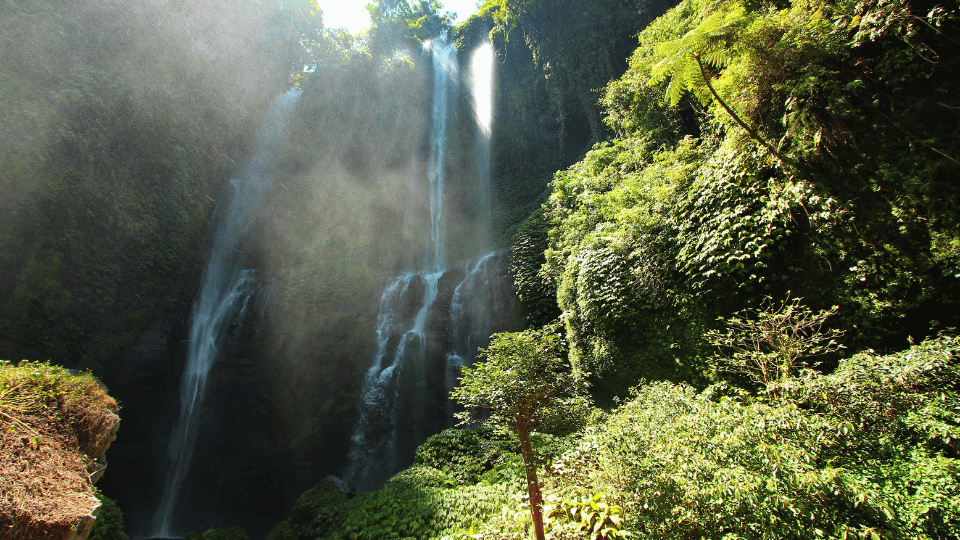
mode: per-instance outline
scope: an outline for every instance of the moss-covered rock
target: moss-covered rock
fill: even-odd
[[[102,503],[95,495],[93,483],[105,466],[102,457],[116,436],[119,420],[117,403],[91,374],[74,374],[58,366],[24,361],[15,367],[3,360],[0,364],[0,455],[5,456],[0,466],[0,540],[87,539]]]

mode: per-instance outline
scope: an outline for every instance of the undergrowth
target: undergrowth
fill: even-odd
[[[581,431],[562,437],[541,436],[545,507],[544,514],[548,539],[664,538],[794,538],[798,539],[955,538],[960,534],[960,396],[960,338],[940,336],[887,356],[866,351],[843,361],[834,373],[826,375],[808,370],[782,380],[776,393],[754,394],[722,383],[700,391],[692,387],[663,381],[640,384],[630,398],[608,414],[600,413]],[[291,518],[273,530],[269,540],[385,538],[526,539],[531,532],[519,458],[509,443],[468,431],[449,431],[426,442],[418,453],[418,462],[375,492],[346,495],[328,481],[303,496]]]

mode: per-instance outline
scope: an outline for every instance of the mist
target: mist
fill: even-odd
[[[386,56],[371,55],[361,37],[322,29],[322,15],[306,3],[130,1],[26,2],[0,4],[0,303],[0,357],[37,358],[92,371],[104,380],[124,406],[122,435],[110,452],[110,471],[98,485],[123,508],[130,533],[141,538],[157,535],[153,523],[171,460],[167,450],[177,421],[191,316],[226,190],[243,175],[265,114],[274,98],[295,86],[301,93],[271,158],[268,186],[252,227],[235,247],[237,261],[255,277],[248,309],[227,327],[196,421],[196,434],[167,535],[238,523],[255,536],[264,533],[306,487],[344,468],[363,380],[375,346],[373,338],[380,292],[391,278],[421,268],[431,253],[429,197],[431,74],[429,51],[408,43]],[[475,155],[490,137],[476,126],[466,76],[454,81],[442,168],[447,181],[440,200],[448,224],[444,237],[445,265],[474,259],[490,251],[489,202],[477,205],[490,164]]]

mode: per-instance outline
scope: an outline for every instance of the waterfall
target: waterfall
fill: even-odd
[[[395,473],[400,461],[397,402],[403,370],[416,369],[418,365],[422,366],[426,351],[425,332],[428,308],[436,299],[440,273],[422,275],[415,273],[399,277],[386,287],[381,297],[377,327],[377,350],[372,364],[365,376],[358,425],[352,438],[348,469],[343,479],[350,489],[361,491],[376,489]],[[405,410],[403,414],[407,421],[416,421],[423,411]],[[423,377],[416,377],[417,382],[423,381]],[[427,388],[419,388],[422,393]]]
[[[508,276],[507,261],[507,252],[503,252],[492,252],[475,261],[471,261],[463,281],[458,284],[453,294],[450,307],[450,322],[449,326],[450,342],[446,353],[445,384],[448,389],[453,389],[458,382],[463,367],[469,365],[475,357],[479,348],[487,346],[492,332],[505,330],[509,321],[496,319],[497,314],[505,320],[511,312],[509,297],[504,295],[500,281]],[[453,402],[448,400],[447,411],[448,427],[452,427],[454,409]]]
[[[425,333],[428,311],[437,296],[441,269],[445,263],[445,241],[444,202],[447,119],[458,71],[455,45],[444,35],[423,44],[432,59],[433,82],[427,193],[430,222],[429,250],[424,272],[410,273],[395,279],[385,288],[380,301],[377,329],[378,348],[364,381],[359,420],[352,439],[348,467],[342,478],[349,489],[365,491],[378,488],[396,471],[401,461],[401,434],[398,430],[397,403],[400,393],[401,378],[425,366],[427,341]],[[422,424],[425,407],[416,405],[415,410],[403,411],[408,423]],[[411,378],[422,393],[426,392],[423,376]]]
[[[441,269],[445,263],[445,247],[444,194],[446,172],[445,167],[448,113],[458,71],[455,46],[445,34],[424,45],[431,51],[434,76],[431,118],[429,170],[429,206],[431,225],[431,245],[433,249],[432,257],[427,266],[433,270]]]
[[[232,180],[222,196],[214,217],[216,225],[211,238],[211,246],[200,289],[192,310],[187,359],[181,380],[179,417],[171,436],[168,451],[169,462],[161,501],[153,521],[155,538],[170,538],[174,532],[172,522],[178,498],[187,477],[197,435],[198,421],[209,374],[217,358],[222,341],[229,328],[241,320],[250,306],[250,301],[260,284],[254,271],[243,267],[244,262],[239,249],[241,241],[253,225],[261,203],[269,187],[276,151],[290,113],[299,96],[299,91],[291,90],[277,99],[272,105],[264,123],[257,132],[254,150],[241,176]]]
[[[473,360],[479,347],[486,346],[493,332],[509,329],[511,312],[507,253],[499,250],[473,261],[457,264],[446,270],[430,273],[408,273],[390,282],[381,295],[377,325],[377,350],[365,375],[359,421],[352,438],[348,466],[342,477],[343,488],[358,491],[376,490],[401,468],[411,461],[416,447],[427,437],[452,425],[453,411],[448,395],[457,382],[461,368]]]
[[[364,379],[358,421],[351,443],[347,467],[341,477],[344,489],[363,491],[377,489],[412,459],[415,449],[425,438],[452,424],[452,411],[448,397],[463,367],[474,359],[478,347],[486,345],[492,332],[507,329],[510,323],[509,286],[503,287],[507,258],[504,253],[491,253],[477,260],[448,266],[446,247],[448,215],[444,210],[447,167],[448,116],[457,101],[456,88],[459,77],[454,44],[445,35],[425,44],[425,53],[430,53],[433,72],[433,96],[426,181],[430,226],[429,249],[420,271],[407,273],[391,281],[384,289],[380,300],[377,324],[377,348]],[[477,200],[481,245],[489,248],[490,184],[490,132],[492,116],[492,49],[486,44],[486,52],[475,53],[470,78],[474,115],[480,135],[475,149]]]

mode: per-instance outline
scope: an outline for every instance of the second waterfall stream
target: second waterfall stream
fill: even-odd
[[[277,147],[299,96],[299,91],[292,90],[277,98],[257,134],[253,153],[243,173],[232,179],[216,210],[208,257],[199,293],[195,300],[191,315],[187,358],[180,384],[180,412],[169,442],[168,455],[169,462],[160,505],[154,516],[154,538],[170,538],[179,533],[174,517],[177,504],[188,475],[197,435],[199,417],[207,385],[208,376],[218,357],[219,350],[231,324],[241,319],[248,308],[253,294],[260,286],[255,272],[246,266],[238,247],[251,228],[271,183]]]
[[[365,375],[358,421],[351,443],[348,465],[341,478],[344,489],[359,491],[378,489],[394,474],[411,462],[417,446],[427,437],[453,424],[448,396],[462,368],[476,356],[478,347],[485,346],[491,333],[510,328],[510,286],[504,284],[508,264],[506,252],[492,252],[470,261],[451,264],[447,260],[447,224],[446,200],[448,119],[458,104],[460,76],[455,46],[445,35],[425,44],[425,54],[432,56],[433,84],[427,182],[430,218],[430,240],[420,268],[397,277],[385,287],[380,300],[376,331],[376,351]],[[481,50],[476,57],[469,79],[479,142],[476,146],[476,199],[470,203],[478,210],[481,238],[489,239],[490,189],[489,179],[492,84],[492,61]]]

